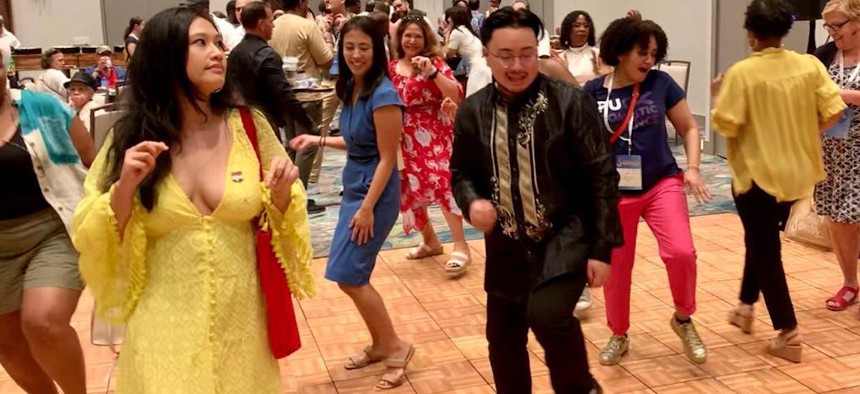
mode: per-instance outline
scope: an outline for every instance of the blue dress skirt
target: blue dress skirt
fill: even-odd
[[[352,231],[349,224],[364,201],[380,160],[376,138],[376,130],[373,119],[373,111],[382,107],[394,105],[403,107],[399,96],[390,80],[385,77],[369,98],[359,100],[352,106],[344,105],[340,119],[340,129],[347,146],[348,159],[343,172],[344,190],[325,275],[326,279],[342,284],[353,286],[360,286],[368,284],[378,254],[396,222],[399,213],[400,197],[400,186],[399,175],[395,166],[382,194],[373,209],[374,217],[373,231],[374,235],[366,244],[360,245],[350,240]]]

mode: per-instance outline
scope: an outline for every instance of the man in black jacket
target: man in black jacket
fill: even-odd
[[[243,7],[240,20],[246,31],[245,38],[230,52],[228,60],[228,77],[245,99],[248,105],[258,108],[264,113],[276,131],[280,128],[285,129],[285,143],[297,135],[294,121],[298,123],[303,133],[319,135],[319,131],[313,119],[308,113],[303,105],[296,97],[282,69],[282,61],[273,48],[266,43],[271,39],[273,30],[273,13],[270,6],[257,0]],[[312,148],[298,154],[287,147],[290,156],[299,168],[300,178],[306,188],[316,150]],[[312,200],[308,200],[308,213],[318,213],[324,211],[324,207],[318,206]]]
[[[455,198],[465,217],[475,228],[485,233],[486,252],[487,334],[490,361],[499,394],[531,393],[527,335],[530,327],[544,350],[554,392],[561,394],[599,393],[601,389],[590,374],[582,329],[573,313],[575,304],[586,285],[600,287],[608,275],[611,250],[623,242],[620,219],[617,209],[619,176],[615,169],[607,134],[600,121],[595,101],[574,86],[542,76],[538,70],[538,35],[544,30],[539,18],[527,10],[517,11],[507,7],[491,14],[484,22],[481,37],[495,82],[472,95],[463,102],[456,116],[451,171]]]

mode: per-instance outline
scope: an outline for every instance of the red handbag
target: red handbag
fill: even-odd
[[[261,285],[266,305],[267,325],[269,344],[273,354],[276,359],[284,358],[298,350],[301,346],[300,337],[290,289],[284,270],[279,263],[272,247],[272,234],[269,228],[262,228],[259,223],[265,223],[266,217],[256,223],[256,252]],[[259,148],[256,128],[250,111],[246,106],[239,109],[245,130],[260,163],[260,180],[263,181],[263,165]]]

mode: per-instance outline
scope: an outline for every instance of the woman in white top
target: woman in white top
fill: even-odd
[[[567,63],[568,69],[578,82],[583,85],[590,80],[609,73],[611,69],[600,60],[599,49],[596,45],[594,24],[590,15],[584,11],[576,10],[566,16],[562,23],[560,35],[560,44],[563,49],[560,55]]]
[[[63,52],[55,48],[51,48],[42,54],[41,65],[45,70],[39,77],[36,83],[35,90],[42,92],[51,94],[60,99],[61,102],[67,102],[68,95],[64,85],[71,79],[62,71],[65,67]]]
[[[447,26],[445,33],[445,45],[447,57],[460,56],[468,62],[469,72],[466,87],[466,98],[492,82],[492,75],[483,53],[483,46],[480,39],[471,26],[471,12],[466,8],[455,6],[446,10],[445,15]]]

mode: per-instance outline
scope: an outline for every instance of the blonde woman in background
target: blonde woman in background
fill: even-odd
[[[860,251],[860,106],[860,38],[860,0],[831,0],[823,10],[824,26],[833,39],[832,43],[819,49],[816,53],[828,68],[829,77],[839,86],[842,98],[848,107],[838,126],[822,135],[822,142],[826,179],[817,185],[815,195],[818,214],[828,217],[832,244],[844,277],[843,286],[835,295],[826,301],[827,308],[836,311],[844,310],[858,301],[858,255]]]
[[[451,187],[450,163],[453,140],[453,122],[443,115],[442,103],[447,98],[459,103],[463,96],[462,87],[454,78],[452,70],[441,57],[441,49],[430,26],[421,15],[408,15],[402,19],[397,31],[397,52],[400,59],[389,62],[389,75],[406,108],[401,146],[404,164],[401,176],[401,211],[405,231],[420,230],[423,241],[407,255],[407,259],[420,259],[444,254],[443,245],[437,236],[427,213],[428,207],[433,204],[439,205],[450,230],[454,244],[454,250],[445,266],[446,273],[462,274],[471,260],[470,250],[465,238],[462,215],[454,200]]]
[[[780,223],[785,221],[791,202],[811,196],[815,184],[825,178],[818,130],[827,130],[835,124],[845,108],[838,89],[828,76],[823,66],[813,57],[799,54],[782,47],[782,40],[789,32],[793,23],[793,11],[785,0],[754,0],[747,9],[745,27],[753,55],[729,68],[722,83],[712,117],[717,130],[728,139],[728,158],[733,177],[733,189],[737,210],[743,225],[746,251],[739,305],[730,313],[729,321],[747,333],[751,332],[754,320],[753,307],[762,293],[774,328],[780,333],[766,345],[769,355],[800,363],[802,354],[802,341],[781,258]]]

